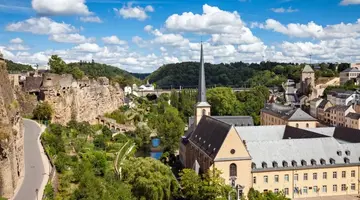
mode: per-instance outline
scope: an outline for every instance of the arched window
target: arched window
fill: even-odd
[[[267,163],[266,162],[262,162],[262,168],[267,168]]]
[[[345,157],[344,160],[345,163],[347,164],[351,163],[350,162],[349,158]]]
[[[273,168],[277,168],[278,167],[278,163],[275,161],[273,161],[272,164],[273,164]]]
[[[296,122],[296,128],[300,127],[299,126],[298,122],[297,124]]]
[[[350,151],[348,150],[346,150],[345,153],[347,156],[350,156]]]
[[[335,164],[335,160],[332,158],[331,157],[329,161],[330,163],[331,164]]]
[[[232,177],[236,177],[237,175],[237,168],[236,164],[232,163],[231,165],[230,163],[230,176]]]
[[[307,164],[307,162],[305,160],[301,160],[301,164],[302,166],[306,166]]]
[[[327,162],[323,159],[320,159],[320,161],[321,165],[325,165],[326,163]]]
[[[206,109],[203,109],[202,111],[202,115],[206,115]]]
[[[256,164],[254,163],[252,163],[252,169],[256,169]]]
[[[293,160],[292,162],[292,166],[295,167],[297,166],[297,162]]]
[[[309,128],[309,124],[307,122],[306,124],[306,128]]]
[[[341,151],[337,151],[337,155],[340,156],[342,156],[342,152]]]
[[[285,161],[281,162],[283,163],[283,167],[288,167],[288,163]]]
[[[311,165],[316,165],[316,160],[312,159],[311,161]]]

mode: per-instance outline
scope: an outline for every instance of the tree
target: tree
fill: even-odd
[[[291,199],[287,198],[283,192],[273,193],[275,192],[270,191],[262,193],[252,188],[251,187],[247,195],[248,200],[289,200]]]
[[[158,104],[158,112],[151,117],[149,121],[149,126],[157,130],[158,137],[160,138],[162,148],[166,151],[173,153],[179,148],[179,141],[181,137],[184,133],[184,129],[185,125],[181,118],[179,117],[179,113],[176,108],[171,106],[166,103]]]
[[[68,72],[68,68],[66,63],[57,55],[52,55],[50,59],[49,60],[48,64],[50,67],[50,71],[53,73],[59,74],[63,74],[67,72]]]
[[[82,78],[83,78],[84,74],[84,72],[79,69],[81,68],[77,67],[73,67],[70,72],[73,76],[74,78],[78,80]]]
[[[165,165],[159,161],[151,158],[131,158],[125,161],[122,169],[123,173],[122,180],[124,183],[132,185],[132,189],[133,195],[139,199],[154,200],[167,200],[171,199],[176,196],[178,192],[179,186],[175,178],[170,169]]]
[[[33,115],[34,119],[43,120],[51,120],[52,114],[53,114],[53,110],[51,106],[48,102],[42,102],[44,103],[39,103],[36,107],[33,112]]]
[[[218,88],[213,88],[208,90],[207,93],[207,99],[209,103],[212,107],[211,112],[212,110],[212,115],[219,115],[221,116],[226,115],[230,115],[234,114],[234,109],[236,105],[237,101],[235,93],[233,92],[231,88],[223,87],[216,87]]]
[[[191,200],[197,200],[201,198],[200,193],[201,188],[202,186],[202,182],[201,178],[197,175],[195,171],[191,169],[183,169],[180,173],[180,184],[182,189],[182,193],[186,199]]]

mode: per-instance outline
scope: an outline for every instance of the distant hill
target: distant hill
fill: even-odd
[[[75,63],[69,63],[68,66],[71,67],[79,67],[85,74],[87,76],[91,78],[95,78],[103,76],[109,78],[110,80],[118,82],[122,87],[124,87],[128,85],[133,85],[131,84],[135,83],[139,84],[141,81],[137,78],[132,75],[128,72],[117,67],[112,66],[104,64],[102,64],[94,62],[77,62]]]
[[[143,80],[152,73],[130,73],[130,74],[139,79]]]
[[[30,71],[35,70],[29,65],[23,65],[25,64],[16,63],[10,60],[5,60],[7,65],[7,70],[10,72],[15,72]]]
[[[221,86],[238,87],[264,85],[269,87],[282,85],[280,84],[288,79],[292,79],[296,82],[299,82],[301,74],[304,64],[270,62],[252,63],[251,64],[240,62],[234,62],[236,63],[222,64],[214,64],[206,63],[205,65],[206,83],[208,87]],[[155,82],[158,88],[171,88],[169,87],[177,88],[181,86],[184,87],[197,87],[198,84],[199,62],[184,62],[182,63],[168,64],[161,67],[148,76],[149,80],[151,83]],[[320,63],[321,69],[316,74],[317,77],[325,76],[328,77],[336,76],[338,73],[334,64]],[[340,64],[342,69],[348,65],[345,64]]]

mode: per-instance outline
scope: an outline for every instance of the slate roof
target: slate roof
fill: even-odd
[[[33,77],[29,76],[31,77],[26,77],[26,81],[24,83],[24,91],[27,92],[33,92],[40,91],[40,89],[42,82],[43,78],[41,77]]]
[[[238,126],[252,126],[254,125],[253,118],[250,116],[210,116],[213,118],[229,124],[231,125]],[[189,117],[189,128],[194,122],[194,117],[192,116],[193,117]]]
[[[275,116],[279,117],[286,120],[293,121],[315,121],[317,120],[299,108],[292,107],[288,106],[278,105],[280,104],[271,103],[273,104],[266,104],[264,108],[260,111],[268,113]]]
[[[322,100],[322,103],[321,101],[318,107],[319,108],[324,109],[326,105],[329,101],[327,100]]]
[[[231,125],[221,121],[209,116],[204,115],[201,119],[199,123],[191,134],[189,138],[189,142],[190,141],[205,152],[208,156],[214,159],[215,158],[227,135],[229,131],[232,126]]]
[[[345,158],[349,159],[350,163],[360,165],[359,159],[360,155],[360,130],[343,127],[335,127],[313,128],[301,129],[284,125],[280,126],[263,126],[241,127],[236,127],[236,130],[241,138],[246,142],[247,149],[251,156],[253,164],[257,167],[252,170],[267,170],[276,168],[313,167],[317,166],[311,166],[311,161],[314,160],[317,165],[321,165],[320,160],[324,159],[326,165],[330,165],[330,159],[334,159],[336,165],[342,165],[349,164],[345,162]],[[306,161],[306,165],[302,167],[301,162],[302,160]],[[289,167],[283,166],[283,161],[287,162],[288,166]],[[297,166],[292,166],[292,161],[296,161]],[[263,168],[262,163],[266,163],[266,168]],[[273,166],[273,162],[276,162],[278,166]],[[341,156],[338,155],[338,151],[341,151]]]
[[[310,67],[312,66],[306,65],[305,66],[302,72],[309,73],[314,72],[314,70]]]
[[[360,118],[360,113],[349,113],[345,116],[351,119],[359,120]]]
[[[358,68],[354,67],[355,68],[348,68],[342,71],[341,73],[344,72],[360,72],[360,70]]]
[[[334,105],[336,106],[330,107],[329,108],[325,110],[325,112],[338,111],[346,112],[345,111],[351,106],[338,105]]]
[[[310,101],[312,102],[316,102],[322,100],[322,98],[315,98]]]

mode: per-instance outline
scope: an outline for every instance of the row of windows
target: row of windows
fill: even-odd
[[[263,181],[264,183],[268,183],[269,182],[269,178],[266,174],[264,177],[263,175]],[[312,175],[312,179],[314,180],[318,180],[318,175],[317,173],[313,173]],[[284,177],[284,182],[289,182],[289,174],[285,174]],[[274,182],[279,182],[279,175],[274,175]],[[322,179],[327,179],[327,172],[323,172],[322,175]],[[308,180],[308,173],[304,173],[303,176],[303,180]],[[299,180],[299,176],[298,174],[294,174],[294,181],[298,181]],[[342,171],[341,173],[341,177],[344,178],[346,178],[346,171]],[[356,175],[355,170],[352,170],[351,173],[351,177],[355,177]],[[337,179],[337,171],[333,172],[333,179]],[[253,178],[253,182],[255,185],[257,181],[257,177],[255,175]],[[231,174],[231,171],[230,172]]]
[[[311,161],[310,161],[312,166],[317,165],[317,161],[315,159],[311,159]],[[275,161],[272,162],[272,167],[276,168],[279,166],[277,162]],[[350,159],[346,157],[344,157],[344,163],[348,164],[350,163]],[[289,165],[287,161],[283,161],[282,164],[283,167],[289,167]],[[261,165],[262,168],[268,168],[268,166],[266,162],[262,162]],[[294,159],[293,161],[292,159],[291,164],[293,167],[297,167],[297,163]],[[307,162],[305,160],[301,160],[301,166],[307,166]],[[320,163],[321,165],[325,165],[326,163],[325,159],[320,159]],[[331,164],[335,164],[335,159],[331,158],[329,160],[330,165]],[[254,163],[252,163],[252,169],[256,169],[256,164]],[[346,155],[350,155],[350,151],[345,151]],[[337,153],[340,157],[341,155],[341,151],[338,151]],[[360,161],[360,156],[359,159]]]
[[[307,194],[311,191],[313,191],[315,193],[316,193],[320,192],[320,188],[318,188],[318,186],[309,187],[305,186],[301,189],[297,187],[295,188],[294,189],[294,193],[301,194]],[[341,184],[341,191],[346,191],[348,190],[348,186],[345,184]],[[332,187],[332,191],[335,192],[339,191],[338,190],[338,185],[334,184]],[[357,190],[356,189],[356,185],[355,183],[351,183],[350,189],[353,191]],[[323,185],[322,188],[322,193],[327,193],[327,185]],[[285,195],[289,195],[289,188],[284,188],[283,191]],[[278,193],[280,189],[276,188],[274,190],[275,193]],[[264,188],[264,192],[266,192],[269,190],[265,189]]]

